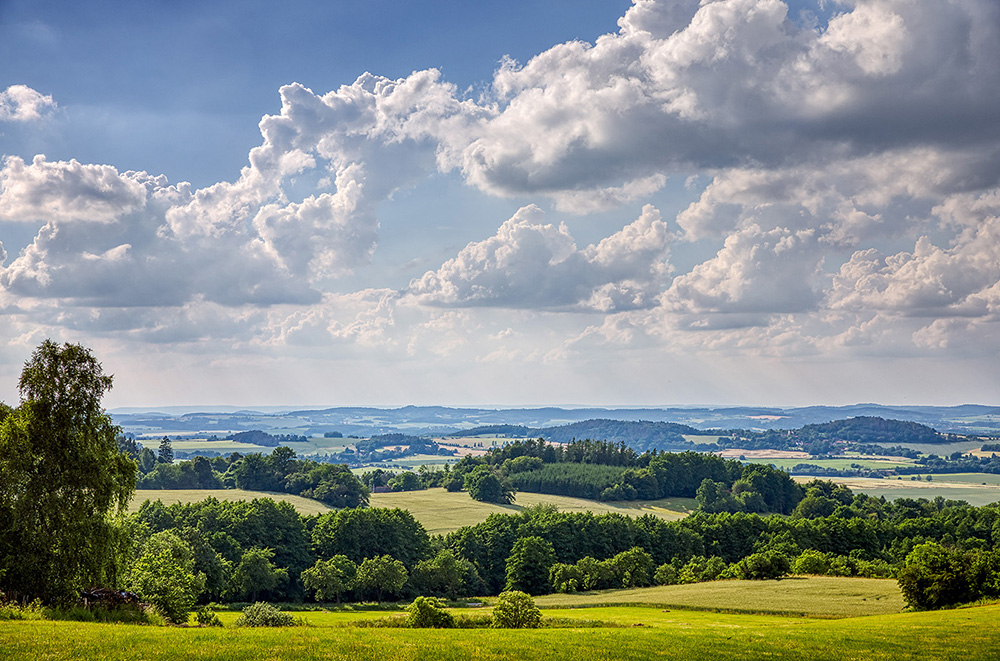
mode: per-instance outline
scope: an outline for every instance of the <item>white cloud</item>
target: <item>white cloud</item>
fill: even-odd
[[[583,249],[579,249],[565,224],[558,226],[543,223],[543,212],[534,205],[521,209],[501,226],[494,237],[469,244],[437,270],[412,281],[406,291],[422,304],[452,306],[486,306],[516,308],[577,308],[607,311],[648,307],[670,269],[666,259],[672,236],[656,209],[647,205],[640,217],[617,233]]]
[[[30,122],[43,119],[58,106],[50,95],[44,95],[26,85],[12,85],[0,92],[0,122]]]
[[[815,308],[819,300],[820,275],[823,257],[817,249],[816,233],[811,230],[794,231],[784,228],[764,230],[756,226],[751,226],[727,236],[724,246],[715,257],[694,267],[689,273],[678,276],[661,298],[666,310],[681,313],[757,313],[800,312]]]

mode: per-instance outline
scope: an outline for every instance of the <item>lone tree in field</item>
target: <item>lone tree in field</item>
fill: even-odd
[[[85,586],[118,584],[127,541],[119,523],[135,487],[135,462],[120,452],[117,439],[121,431],[101,409],[101,398],[112,387],[112,380],[85,346],[44,341],[24,366],[19,382],[21,402],[17,408],[0,407],[0,590],[12,595],[42,599],[52,604],[73,602]]]

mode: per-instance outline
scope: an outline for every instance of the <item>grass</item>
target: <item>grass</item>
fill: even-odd
[[[905,605],[896,581],[891,579],[879,579],[812,576],[787,578],[779,581],[742,581],[734,580],[622,590],[599,591],[587,593],[546,595],[535,600],[540,607],[555,608],[575,608],[618,605],[652,605],[662,607],[761,614],[774,614],[834,618],[884,615],[901,612]]]
[[[370,504],[374,507],[402,508],[409,510],[418,521],[432,534],[444,534],[468,525],[474,525],[483,521],[492,513],[517,513],[525,507],[544,503],[555,505],[560,511],[575,512],[589,511],[597,514],[613,512],[633,516],[652,514],[668,520],[683,518],[695,508],[694,499],[677,498],[634,502],[601,502],[563,496],[518,492],[513,505],[500,505],[475,501],[465,492],[448,492],[440,488],[418,491],[371,494]]]
[[[426,630],[343,627],[349,617],[328,621],[325,616],[305,614],[310,626],[285,629],[179,628],[40,621],[0,622],[0,646],[6,659],[116,659],[209,659],[227,661],[259,659],[432,660],[546,659],[554,661],[588,659],[778,659],[955,659],[971,660],[995,658],[1000,639],[995,623],[1000,614],[1000,605],[934,612],[894,614],[834,620],[680,611],[655,607],[604,607],[580,610],[545,610],[544,615],[566,619],[599,620],[625,625],[615,628],[565,628],[530,630]]]
[[[795,466],[802,463],[841,470],[848,469],[858,466],[871,469],[889,469],[913,465],[913,461],[900,461],[854,457],[833,459],[777,459],[772,462],[784,470],[789,471]]]
[[[560,511],[575,512],[589,511],[599,514],[613,512],[633,516],[651,514],[667,520],[676,520],[689,514],[696,506],[694,499],[676,498],[647,501],[621,502],[601,502],[562,496],[522,492],[517,494],[515,503],[511,505],[484,503],[471,499],[467,492],[448,492],[441,488],[420,491],[377,493],[371,495],[370,502],[371,507],[400,508],[409,510],[430,534],[445,534],[465,526],[480,523],[493,513],[517,513],[527,506],[545,503],[555,505]],[[210,497],[231,501],[265,498],[290,502],[300,514],[319,514],[332,510],[320,502],[299,496],[284,493],[249,491],[235,489],[209,490],[136,490],[129,507],[130,512],[136,512],[145,500],[159,500],[165,504],[198,502]]]
[[[267,498],[291,503],[299,513],[305,515],[323,513],[332,510],[318,501],[295,495],[273,492],[250,491],[235,489],[206,490],[200,489],[168,490],[136,490],[129,506],[129,512],[138,511],[144,500],[159,500],[167,505],[177,503],[190,503],[197,502],[213,497],[221,501],[248,501],[257,498]]]
[[[839,484],[844,484],[857,493],[865,493],[874,497],[884,496],[890,500],[901,498],[925,498],[931,500],[938,496],[953,500],[963,500],[978,506],[989,504],[1000,500],[1000,485],[995,480],[996,476],[966,473],[953,475],[944,474],[934,475],[932,481],[918,480],[910,480],[908,476],[902,476],[901,480],[896,479],[823,477]],[[815,478],[811,476],[794,476],[797,482],[808,482]],[[987,485],[979,484],[987,481]]]

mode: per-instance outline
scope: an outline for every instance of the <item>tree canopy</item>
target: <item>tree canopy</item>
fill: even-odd
[[[113,383],[89,350],[80,345],[55,343],[46,339],[25,364],[18,384],[22,403],[15,409],[2,408],[0,427],[0,589],[10,593],[62,603],[73,601],[84,587],[118,582],[126,541],[116,518],[122,516],[135,488],[136,463],[120,451],[117,439],[121,432],[101,408],[101,400]]]

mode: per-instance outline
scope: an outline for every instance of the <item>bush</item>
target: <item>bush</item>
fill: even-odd
[[[6,603],[0,602],[0,621],[9,620],[39,620],[45,618],[45,613],[40,600],[36,599],[30,603],[25,605],[10,602]]]
[[[421,597],[416,598],[406,609],[407,615],[407,625],[416,628],[455,628],[455,623],[454,617],[444,609],[444,605],[435,597]]]
[[[774,550],[760,553],[754,553],[744,558],[734,565],[732,573],[738,578],[756,580],[776,579],[788,574],[791,568],[788,557]]]
[[[812,549],[806,549],[794,561],[792,569],[792,573],[799,575],[826,575],[830,572],[831,564],[830,559],[828,555],[820,551]]]
[[[206,606],[204,606],[195,611],[195,618],[198,624],[202,626],[217,627],[221,627],[223,626],[221,621],[216,614]]]
[[[667,562],[657,567],[654,576],[654,581],[656,585],[671,585],[677,583],[677,572],[673,566]]]
[[[263,602],[258,602],[245,608],[240,616],[235,622],[235,626],[244,627],[280,627],[295,626],[297,623],[291,614],[282,612],[269,603]]]
[[[497,628],[536,628],[540,626],[541,620],[540,610],[536,607],[531,596],[521,591],[505,591],[499,595],[497,605],[493,608],[492,619],[492,627]]]

